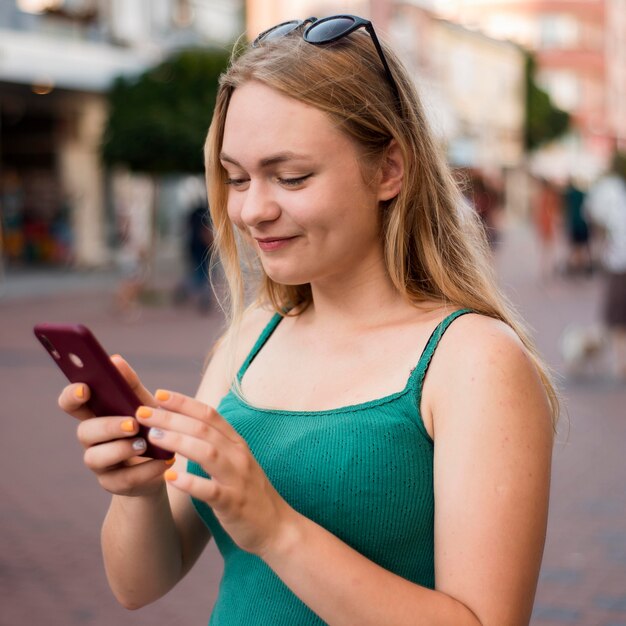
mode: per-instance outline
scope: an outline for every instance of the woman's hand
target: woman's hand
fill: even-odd
[[[80,421],[77,430],[77,437],[85,449],[84,458],[85,465],[95,473],[101,486],[112,494],[130,496],[152,495],[162,490],[164,486],[162,476],[164,469],[173,463],[139,458],[146,448],[146,441],[138,435],[139,425],[133,416],[117,416],[95,417],[86,404],[90,397],[89,387],[82,382],[65,386],[58,400],[60,408]],[[155,400],[141,382],[138,376],[123,358],[115,356],[111,359],[143,404],[155,406]]]
[[[261,556],[278,542],[297,514],[274,489],[245,442],[229,423],[211,407],[195,399],[169,391],[160,390],[155,393],[160,406],[156,409],[148,406],[139,408],[136,415],[139,423],[150,427],[149,436],[151,442],[166,450],[174,452],[198,463],[211,478],[204,478],[184,472],[169,470],[164,474],[170,484],[209,505],[224,528],[241,549]]]

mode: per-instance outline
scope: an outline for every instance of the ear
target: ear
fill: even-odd
[[[399,145],[395,139],[388,144],[379,174],[378,200],[383,201],[390,200],[398,195],[401,189],[404,176],[404,160]]]

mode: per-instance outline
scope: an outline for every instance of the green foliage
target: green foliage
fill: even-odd
[[[528,53],[526,61],[526,113],[525,136],[525,146],[527,150],[531,151],[550,141],[558,138],[567,132],[570,126],[570,115],[553,104],[548,94],[535,83],[536,64],[534,58]]]
[[[190,49],[178,53],[159,65],[132,79],[118,78],[114,83],[109,93],[109,116],[103,137],[102,154],[104,162],[109,165],[118,164],[128,166],[131,170],[157,174],[170,173],[194,173],[203,171],[203,146],[215,103],[219,76],[227,66],[229,55],[223,51],[203,49]]]

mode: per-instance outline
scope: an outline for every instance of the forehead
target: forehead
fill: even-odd
[[[223,141],[223,151],[239,160],[246,156],[262,158],[266,154],[281,151],[306,152],[313,155],[320,151],[334,151],[354,148],[345,134],[336,128],[328,115],[316,108],[281,93],[257,81],[249,81],[233,91],[226,117]]]

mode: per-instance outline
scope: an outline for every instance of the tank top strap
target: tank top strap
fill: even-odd
[[[275,313],[258,338],[256,342],[237,373],[237,380],[240,382],[251,363],[279,324],[283,317],[280,313]]]
[[[455,311],[439,323],[432,333],[424,349],[416,367],[411,374],[408,386],[413,390],[413,397],[416,398],[417,406],[420,406],[423,385],[425,377],[433,355],[439,342],[451,323],[459,317],[466,314],[475,312],[472,309],[466,308]]]

